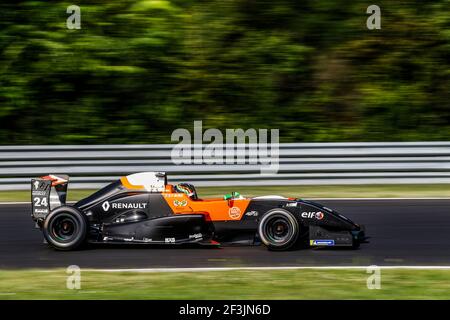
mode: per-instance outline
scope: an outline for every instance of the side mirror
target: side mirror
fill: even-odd
[[[233,193],[224,195],[224,200],[228,200],[238,198],[240,197],[240,193],[238,192],[231,192]]]

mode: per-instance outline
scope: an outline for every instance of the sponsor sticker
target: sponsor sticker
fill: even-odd
[[[34,213],[35,212],[37,214],[47,214],[49,212],[48,209],[35,209]]]
[[[144,209],[147,207],[147,203],[114,203],[110,204],[108,201],[104,201],[106,202],[103,202],[102,207],[105,212],[108,211],[109,211],[110,208],[115,209]]]
[[[184,196],[186,194],[182,193],[165,193],[162,195],[166,198],[180,198]]]
[[[34,196],[46,196],[47,194],[47,192],[45,191],[33,191],[32,194]]]
[[[335,241],[333,240],[310,240],[310,245],[321,246],[333,246],[335,245]]]
[[[47,194],[44,192],[46,191],[50,188],[51,184],[51,181],[47,180],[38,180],[32,179],[32,186],[33,186],[32,190],[32,194],[35,195],[43,195]]]
[[[246,216],[251,216],[256,217],[260,214],[256,211],[250,211],[245,213]]]
[[[49,199],[51,184],[50,180],[36,180],[32,179],[32,203],[33,217],[37,219],[43,219],[50,212]]]
[[[323,219],[324,215],[322,212],[316,212],[315,217],[316,219],[321,220]]]
[[[239,208],[237,207],[233,207],[229,209],[229,215],[231,219],[239,219],[241,215],[241,212]]]
[[[187,200],[174,200],[173,203],[175,207],[185,207],[187,204]]]
[[[288,204],[287,202],[285,206],[288,207],[296,207],[297,206],[297,202],[289,202]]]
[[[105,212],[109,210],[110,209],[110,205],[108,201],[105,201],[102,205],[102,207]]]
[[[318,220],[322,220],[324,216],[323,212],[317,211],[319,212],[310,211],[312,212],[305,212],[307,211],[303,212],[302,211],[301,216],[302,218],[306,218],[310,219],[314,218]]]

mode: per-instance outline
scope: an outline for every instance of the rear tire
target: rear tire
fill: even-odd
[[[288,211],[281,209],[274,209],[267,212],[261,220],[259,225],[258,232],[261,241],[267,246],[269,250],[277,250],[275,251],[287,250],[296,244],[300,233],[300,228],[299,223],[295,216]]]
[[[58,250],[74,250],[80,247],[85,241],[87,233],[87,220],[84,214],[76,208],[68,206],[61,206],[51,212],[46,218],[42,229],[44,237],[50,246]]]

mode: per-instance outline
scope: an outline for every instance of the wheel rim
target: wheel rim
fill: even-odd
[[[76,220],[72,216],[67,214],[62,214],[64,215],[60,215],[51,221],[50,229],[50,236],[59,242],[69,242],[76,237],[79,228]]]
[[[289,242],[293,235],[294,231],[292,226],[290,222],[286,217],[282,216],[273,216],[266,222],[264,230],[267,237],[270,242],[274,244],[283,244]]]

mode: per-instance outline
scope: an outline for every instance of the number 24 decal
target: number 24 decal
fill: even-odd
[[[36,206],[42,206],[47,207],[48,205],[47,198],[39,198],[37,197],[33,199],[35,207]]]

